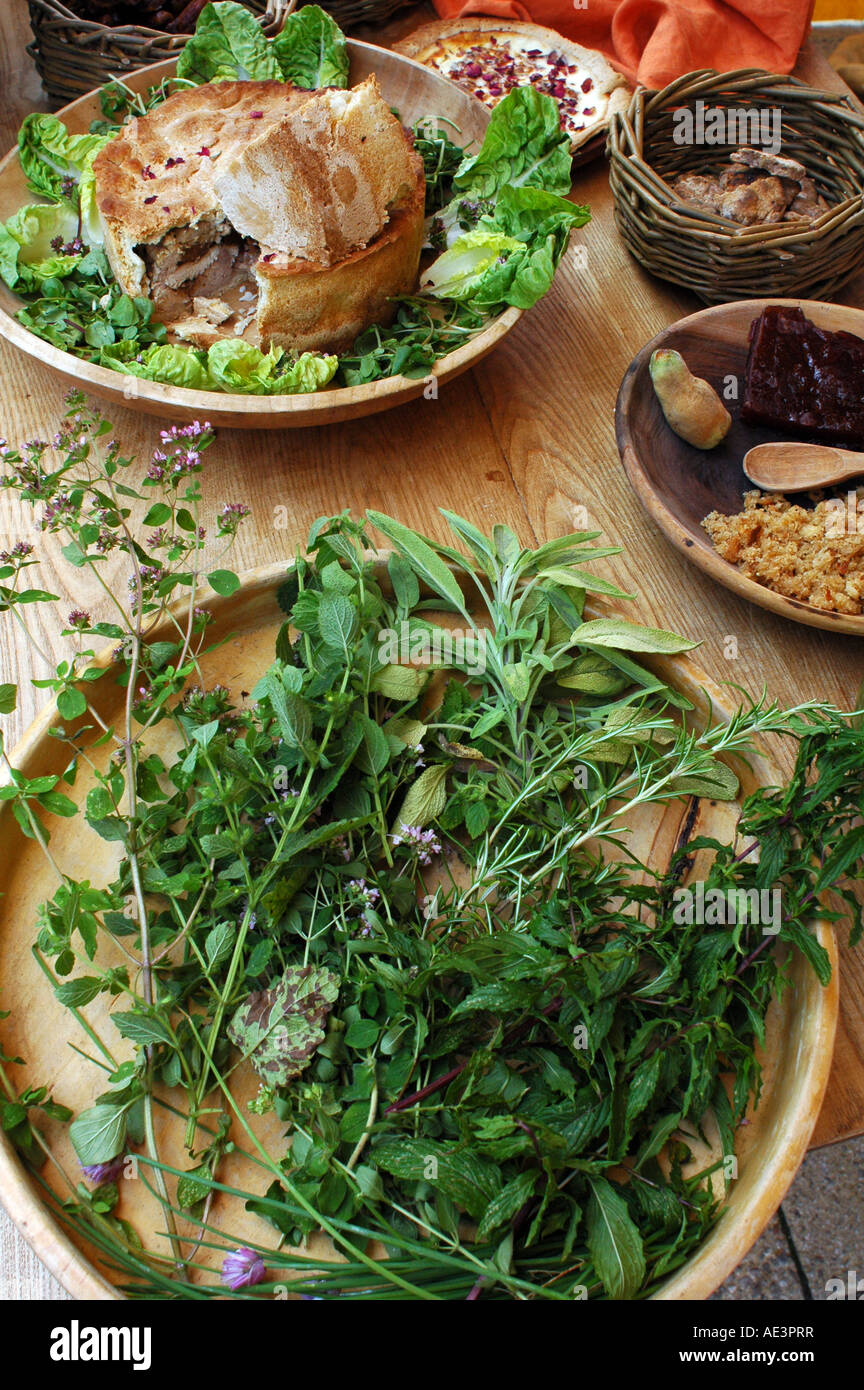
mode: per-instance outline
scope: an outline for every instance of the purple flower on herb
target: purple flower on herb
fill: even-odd
[[[123,1175],[126,1155],[122,1153],[110,1161],[89,1165],[81,1165],[82,1172],[87,1180],[96,1186],[115,1181]]]
[[[424,865],[431,865],[432,857],[441,854],[441,845],[433,829],[424,830],[419,826],[409,826],[402,824],[399,833],[392,838],[393,847],[403,845],[407,848],[416,850],[419,862]]]
[[[91,618],[88,611],[75,609],[68,614],[67,621],[70,627],[81,629],[87,628],[90,624]]]
[[[33,550],[32,544],[22,541],[18,541],[13,547],[11,551],[0,551],[0,563],[5,564],[12,563],[17,559],[21,559],[25,558],[31,554]]]
[[[222,536],[235,534],[240,524],[250,513],[249,507],[243,503],[231,503],[224,506],[217,520],[217,534]]]
[[[225,1256],[222,1267],[222,1282],[233,1291],[260,1283],[266,1278],[265,1264],[260,1254],[247,1247],[241,1247]]]

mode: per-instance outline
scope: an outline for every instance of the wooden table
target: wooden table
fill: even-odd
[[[573,238],[585,253],[566,255],[550,295],[524,317],[500,348],[473,372],[444,387],[438,400],[421,400],[384,415],[337,426],[279,433],[225,431],[208,457],[203,490],[215,509],[226,501],[246,501],[254,513],[241,532],[232,564],[241,569],[289,557],[315,517],[348,507],[356,514],[375,507],[444,540],[449,534],[436,509],[449,506],[487,530],[496,520],[507,523],[530,545],[590,524],[624,549],[607,563],[606,574],[626,589],[640,591],[632,616],[658,626],[671,626],[702,644],[695,656],[710,676],[789,703],[816,697],[853,708],[864,671],[860,643],[776,618],[717,587],[679,556],[643,514],[623,474],[615,444],[613,413],[619,382],[636,351],[665,325],[699,307],[693,298],[647,276],[625,252],[615,230],[605,162],[598,160],[577,173],[576,198],[592,207],[592,222]],[[813,1141],[817,1147],[864,1132],[864,948],[842,948],[841,1016],[831,1081]],[[64,408],[63,389],[54,374],[0,342],[0,433],[13,441],[51,435]],[[0,149],[12,144],[23,114],[44,105],[36,73],[23,50],[29,36],[25,0],[0,7]],[[49,674],[36,668],[30,651],[10,624],[0,626],[0,680],[22,681],[18,714],[4,725],[9,744],[33,717],[46,696],[28,687],[27,677]],[[100,600],[60,558],[58,537],[45,536],[38,543],[44,558],[37,582],[68,599],[68,606],[100,611]],[[145,459],[157,440],[158,422],[119,408],[112,414],[123,447]],[[818,87],[843,86],[820,57],[804,53],[797,72]],[[18,508],[0,493],[0,548],[23,536]],[[47,606],[39,609],[42,645],[49,650],[61,627]],[[389,25],[383,36],[392,39],[428,17],[416,9]],[[863,275],[846,292],[843,301],[864,306]],[[731,636],[737,638],[737,659],[725,658]],[[60,1296],[58,1287],[46,1285],[41,1296]]]

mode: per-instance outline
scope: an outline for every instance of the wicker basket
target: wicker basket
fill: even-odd
[[[348,31],[362,25],[380,26],[395,13],[404,8],[418,4],[418,0],[327,0],[323,3],[319,0],[314,0],[330,13],[344,31]]]
[[[33,58],[46,91],[56,104],[64,104],[102,86],[113,78],[176,56],[187,41],[189,35],[172,35],[145,27],[127,26],[114,28],[80,18],[60,0],[27,0],[34,38],[27,51]],[[250,10],[260,17],[263,29],[268,36],[279,32],[286,16],[294,9],[297,0],[244,0]]]
[[[608,145],[616,222],[628,249],[643,266],[658,277],[686,287],[707,304],[744,298],[769,296],[829,299],[864,264],[864,118],[848,96],[815,90],[799,80],[750,69],[723,75],[708,70],[688,74],[660,91],[637,90],[626,112],[614,115]],[[804,164],[831,209],[812,223],[791,222],[747,227],[711,213],[701,212],[676,197],[668,183],[682,173],[719,171],[738,144],[676,144],[673,139],[673,113],[698,101],[723,109],[780,108],[782,153]]]

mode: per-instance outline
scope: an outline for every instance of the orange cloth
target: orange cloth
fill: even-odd
[[[588,0],[580,9],[570,0],[432,0],[442,18],[471,15],[486,15],[533,21],[603,53],[631,80],[655,89],[694,69],[713,68],[723,72],[752,66],[783,74],[791,72],[811,19],[813,0]]]

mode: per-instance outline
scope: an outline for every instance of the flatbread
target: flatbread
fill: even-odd
[[[611,65],[603,54],[568,40],[555,31],[532,23],[477,16],[428,23],[394,45],[395,50],[441,73],[491,108],[515,87],[531,85],[557,100],[562,114],[562,126],[570,136],[573,152],[607,132],[613,111],[625,109],[630,97],[626,81]]]

